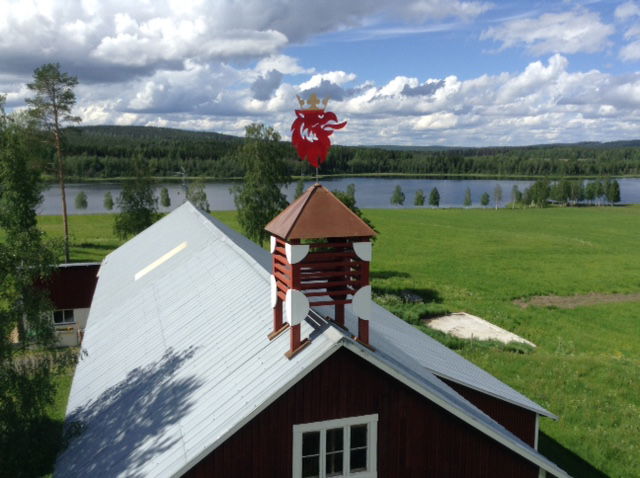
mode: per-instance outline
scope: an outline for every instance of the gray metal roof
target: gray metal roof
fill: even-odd
[[[269,274],[271,259],[269,253],[187,202],[109,255],[103,262],[84,338],[82,357],[76,369],[67,409],[67,426],[75,422],[79,433],[56,463],[56,476],[180,476],[335,351],[344,345],[381,367],[387,367],[418,390],[494,438],[557,475],[567,475],[435,377],[434,372],[546,415],[546,410],[378,306],[370,330],[374,353],[354,342],[348,335],[313,315],[303,325],[303,337],[311,333],[313,340],[305,350],[289,361],[282,352],[288,349],[288,333],[270,341],[266,338],[271,329]]]

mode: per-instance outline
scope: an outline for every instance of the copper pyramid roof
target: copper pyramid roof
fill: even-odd
[[[293,239],[313,239],[337,237],[372,237],[376,235],[375,231],[370,227],[328,190],[319,184],[315,184],[264,227],[270,233],[286,240]]]

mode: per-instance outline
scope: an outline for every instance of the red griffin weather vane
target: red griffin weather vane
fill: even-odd
[[[295,110],[296,118],[292,124],[292,142],[300,158],[307,161],[317,169],[326,159],[331,146],[329,137],[334,130],[344,128],[347,122],[338,123],[337,117],[333,112],[325,111],[329,98],[320,101],[315,93],[310,96],[306,102],[301,98],[297,96],[301,108]],[[309,107],[304,109],[305,102]],[[323,108],[319,107],[322,102]]]

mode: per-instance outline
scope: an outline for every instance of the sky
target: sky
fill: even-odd
[[[274,127],[287,139],[298,103],[295,96],[330,98],[327,109],[349,124],[332,137],[334,143],[348,145],[398,145],[495,146],[587,141],[608,141],[640,138],[640,1],[558,1],[372,0],[140,0],[0,0],[0,94],[5,94],[8,111],[20,110],[32,93],[26,88],[35,68],[50,62],[59,62],[63,71],[78,77],[76,113],[84,124],[143,125],[218,132],[243,136],[245,126],[257,121]]]

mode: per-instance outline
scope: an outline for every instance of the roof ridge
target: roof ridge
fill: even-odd
[[[255,267],[261,272],[265,272],[269,275],[270,269],[266,264],[262,264],[259,259],[249,252],[239,241],[245,241],[256,248],[256,253],[258,250],[265,253],[265,260],[268,256],[268,252],[254,242],[242,235],[211,215],[203,212],[190,203],[191,208],[191,212],[197,214],[200,218],[206,220],[202,222],[208,227],[214,227],[223,234],[222,240],[227,239],[231,245],[246,262],[259,267]]]
[[[318,189],[320,187],[322,187],[319,182],[318,182],[313,185],[307,190],[308,194],[306,194],[306,198],[303,199],[300,208],[300,213],[296,215],[294,220],[291,225],[288,229],[285,237],[288,237],[302,215],[302,213],[312,197]],[[305,196],[303,195],[301,198]],[[289,207],[292,205],[288,206]]]

